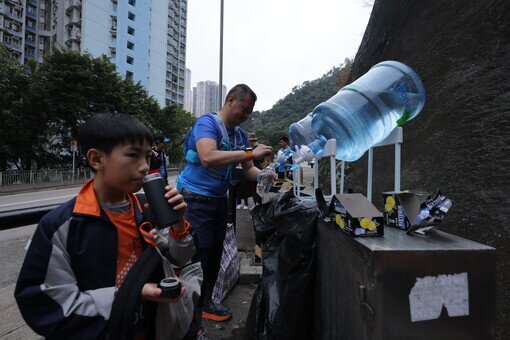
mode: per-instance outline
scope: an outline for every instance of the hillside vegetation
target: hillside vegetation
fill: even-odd
[[[338,66],[333,68],[321,77],[311,81],[306,81],[302,84],[293,88],[291,93],[281,99],[269,110],[252,113],[251,120],[245,122],[242,126],[245,131],[251,132],[255,132],[261,142],[276,146],[278,139],[281,135],[288,135],[289,128],[292,123],[298,121],[314,109],[317,105],[333,96],[346,82],[348,78],[352,63],[351,59],[346,59]]]

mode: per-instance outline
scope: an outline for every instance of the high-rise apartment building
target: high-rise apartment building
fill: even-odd
[[[184,109],[189,112],[193,113],[193,93],[191,89],[191,70],[187,68],[186,67],[185,78],[184,101]]]
[[[167,50],[166,87],[166,96],[167,104],[175,104],[184,105],[184,92],[186,49],[187,6],[187,0],[168,0],[168,21]],[[153,0],[153,2],[158,1],[162,0]]]
[[[23,62],[24,48],[24,38],[25,12],[24,5],[19,1],[14,1],[0,0],[0,40],[9,50],[12,58]]]
[[[154,96],[161,106],[173,104],[184,105],[187,0],[6,0],[0,0],[0,39],[11,51],[11,55],[21,62],[34,59],[41,63],[51,44],[83,53],[87,52],[96,57],[105,54],[116,65],[119,73],[123,76],[132,78],[136,82],[140,81],[150,94]]]
[[[196,88],[194,88],[193,96],[197,103],[194,103],[194,113],[197,117],[209,112],[216,112],[222,107],[225,100],[226,94],[226,87],[224,84],[223,87],[221,104],[219,101],[219,86],[217,82],[211,81],[201,81],[203,82],[198,82]]]
[[[45,54],[49,51],[50,45],[50,32],[49,28],[50,12],[47,11],[49,0],[0,0],[0,42],[4,44],[9,50],[12,58],[26,64],[30,59],[42,64]]]
[[[192,113],[196,116],[198,116],[197,111],[197,87],[195,86],[192,91]]]

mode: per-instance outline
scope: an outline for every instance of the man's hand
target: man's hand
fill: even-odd
[[[180,299],[183,295],[186,290],[185,286],[181,287],[181,291],[180,295],[175,298],[167,298],[161,297],[159,296],[163,293],[161,289],[157,287],[157,284],[153,283],[147,283],[143,286],[141,294],[143,299],[149,301],[151,301],[161,303],[174,303]]]
[[[273,153],[273,150],[271,146],[267,146],[262,144],[258,144],[256,148],[253,151],[253,158],[256,159],[260,159]]]

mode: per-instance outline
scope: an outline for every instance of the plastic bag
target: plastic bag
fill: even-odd
[[[176,274],[174,266],[163,254],[167,252],[167,243],[163,241],[168,235],[168,230],[164,230],[164,234],[159,232],[154,233],[156,242],[159,246],[154,250],[161,256],[165,277],[176,277],[187,290],[180,299],[173,303],[159,303],[157,307],[156,322],[156,340],[168,339],[169,336],[176,339],[182,339],[188,331],[193,317],[194,310],[200,296],[201,290],[201,284],[203,280],[203,274],[200,262],[190,263],[180,269],[179,275]]]
[[[302,201],[294,197],[292,191],[280,193],[268,204],[256,206],[252,213],[255,232],[257,242],[262,244],[263,271],[261,281],[254,294],[246,324],[245,339],[313,339],[313,322],[314,294],[316,255],[316,229],[319,211],[315,202],[307,201]]]
[[[261,196],[267,195],[269,192],[273,184],[274,180],[276,177],[275,168],[276,170],[276,163],[272,163],[262,170],[257,174],[257,193]]]
[[[238,256],[238,251],[236,237],[233,223],[228,223],[227,225],[226,234],[223,245],[223,251],[221,259],[220,268],[212,295],[212,299],[215,304],[221,304],[232,288],[234,287],[240,276],[240,262]]]

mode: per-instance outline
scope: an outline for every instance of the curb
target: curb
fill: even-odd
[[[238,252],[238,256],[240,260],[240,273],[239,284],[259,283],[261,278],[262,270],[262,266],[251,266],[250,263],[253,257],[248,254],[244,252]]]

